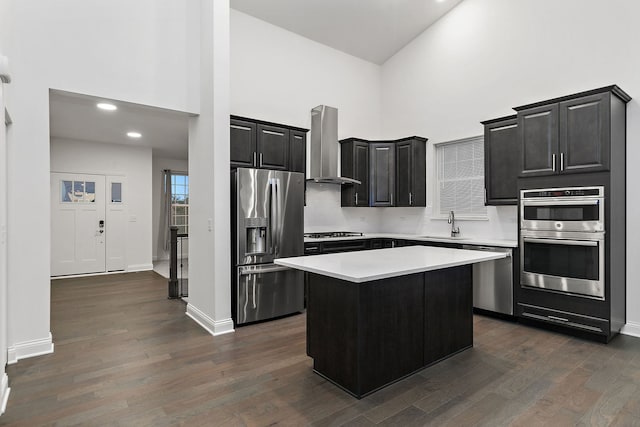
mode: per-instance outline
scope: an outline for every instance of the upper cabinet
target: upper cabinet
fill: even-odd
[[[363,207],[426,206],[426,139],[419,137],[410,137],[394,141],[369,141],[353,138],[346,139],[341,141],[341,176],[359,180],[362,184],[347,184],[341,186],[342,195],[341,202],[342,207]]]
[[[370,163],[370,169],[373,173],[370,174],[370,205],[376,207],[387,207],[394,206],[395,178],[395,144],[386,142],[369,143]]]
[[[481,122],[484,126],[485,185],[485,205],[516,205],[518,197],[517,178],[520,172],[520,148],[517,129],[517,119],[515,115]]]
[[[346,207],[365,207],[369,206],[369,144],[367,141],[350,138],[341,142],[341,176],[355,179],[361,182],[361,184],[347,184],[341,186],[341,206]]]
[[[304,173],[306,169],[306,134],[309,130],[231,115],[230,144],[230,153],[231,167],[244,167],[269,169],[300,172]]]
[[[610,169],[610,149],[612,139],[625,132],[624,123],[625,105],[631,98],[616,85],[602,88],[515,108],[517,112],[518,140],[521,150],[520,177],[537,176],[572,173],[606,171]]]
[[[422,138],[410,138],[396,142],[396,164],[395,168],[396,184],[395,206],[403,207],[426,206],[426,140]]]

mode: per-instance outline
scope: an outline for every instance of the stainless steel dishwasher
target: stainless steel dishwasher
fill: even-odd
[[[513,273],[512,248],[469,245],[463,245],[463,249],[506,253],[508,257],[500,259],[473,264],[473,307],[481,309],[510,315],[514,315],[513,306]]]

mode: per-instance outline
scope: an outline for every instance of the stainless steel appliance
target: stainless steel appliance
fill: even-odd
[[[273,263],[274,258],[300,256],[304,253],[303,229],[304,174],[270,170],[239,168],[233,172],[232,183],[232,196],[233,242],[235,278],[232,291],[232,312],[237,325],[263,320],[301,311],[304,309],[304,274],[300,271],[279,266]]]
[[[502,259],[473,264],[473,307],[494,312],[512,315],[514,314],[513,301],[513,263],[512,254],[513,250],[510,248],[469,245],[463,245],[462,249],[476,250],[507,253],[507,257]]]
[[[520,278],[522,286],[535,288],[603,300],[605,296],[604,282],[605,272],[605,264],[604,187],[571,187],[521,191],[521,223],[520,236],[521,270]]]
[[[351,178],[339,176],[338,170],[339,160],[338,123],[338,112],[337,108],[321,105],[311,109],[311,133],[310,148],[309,179],[318,183],[341,184],[360,184],[361,182]]]

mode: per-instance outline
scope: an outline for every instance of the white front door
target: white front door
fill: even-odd
[[[105,177],[100,175],[87,175],[60,173],[51,173],[51,228],[52,232],[51,251],[51,276],[105,272],[105,267]]]

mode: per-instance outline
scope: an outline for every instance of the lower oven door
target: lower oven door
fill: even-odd
[[[304,272],[274,264],[263,264],[265,265],[245,266],[238,267],[237,272],[236,324],[241,324],[263,320],[303,311],[304,307]]]
[[[522,231],[520,240],[521,256],[521,286],[537,288],[603,300],[605,298],[604,281],[605,268],[604,263],[605,252],[604,233],[567,233],[545,232],[530,232]]]

